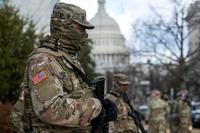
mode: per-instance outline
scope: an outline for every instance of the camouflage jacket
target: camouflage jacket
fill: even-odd
[[[68,133],[69,132],[90,132],[90,121],[96,117],[97,117],[100,112],[102,107],[100,101],[94,97],[91,91],[86,83],[82,80],[80,76],[76,74],[73,69],[69,62],[73,63],[76,67],[83,71],[82,67],[78,61],[65,53],[61,51],[53,51],[49,49],[43,48],[38,48],[31,53],[26,66],[24,82],[27,84],[27,89],[22,89],[25,90],[25,98],[20,98],[24,103],[24,115],[29,116],[31,128],[36,132],[40,132],[40,128],[43,128],[43,130],[51,131],[59,132],[63,131]]]
[[[158,99],[152,98],[148,103],[149,112],[148,113],[149,116],[148,117],[149,121],[159,121],[161,120],[166,121],[166,118],[170,111],[170,109],[168,103],[161,99]]]
[[[191,109],[187,102],[185,102],[181,100],[179,100],[178,103],[177,108],[177,112],[179,117],[179,121],[181,125],[186,125],[190,126],[191,124]]]

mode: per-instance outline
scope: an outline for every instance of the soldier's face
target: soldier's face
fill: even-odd
[[[85,42],[88,37],[88,33],[87,35],[86,28],[85,27],[80,25],[81,24],[73,23],[73,27],[75,28],[77,32],[80,37],[79,40],[80,38],[80,42],[81,46],[79,47],[82,47],[85,43]]]
[[[127,84],[120,84],[120,88],[123,89],[121,90],[125,92],[128,88],[129,85]]]
[[[86,38],[87,38],[86,34],[87,36],[86,28],[85,27],[80,25],[81,24],[73,23],[73,27],[76,29],[79,34]]]

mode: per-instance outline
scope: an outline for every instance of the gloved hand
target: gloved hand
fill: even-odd
[[[92,128],[91,133],[101,133],[102,131],[103,125],[104,127],[105,115],[106,117],[105,112],[105,110],[102,106],[102,109],[100,113],[96,118],[91,121]]]
[[[103,106],[101,112],[96,118],[91,121],[92,127],[91,133],[99,133],[106,132],[103,130],[107,130],[107,126],[109,125],[107,125],[109,121],[114,121],[117,117],[117,106],[111,101],[107,99],[105,99],[102,101],[101,102]]]
[[[108,99],[104,99],[102,102],[102,104],[105,110],[105,118],[104,122],[106,122],[113,121],[117,119],[117,108],[116,104]]]

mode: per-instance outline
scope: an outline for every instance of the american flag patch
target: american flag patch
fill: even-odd
[[[40,72],[33,77],[32,80],[33,84],[35,85],[39,84],[39,83],[47,78],[47,73],[46,75],[45,71],[42,71]]]

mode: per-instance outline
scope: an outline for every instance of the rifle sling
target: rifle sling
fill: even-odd
[[[136,120],[138,119],[136,118],[134,119],[133,119],[135,123],[141,131],[142,133],[146,133],[146,132],[143,126],[140,121]],[[124,93],[123,96],[123,98],[127,104],[128,104],[131,109],[132,112],[135,112],[134,108],[132,106],[128,97],[126,93]],[[130,113],[130,112],[129,111],[129,113]]]
[[[128,105],[131,109],[132,113],[134,110],[134,109],[131,104],[129,99],[126,93],[124,93],[122,97],[123,97],[124,100]]]
[[[73,68],[73,69],[77,75],[79,75],[82,79],[88,86],[92,86],[92,83],[91,82],[82,71],[78,68],[76,67],[78,66],[76,66],[72,63],[66,58],[63,56]]]

